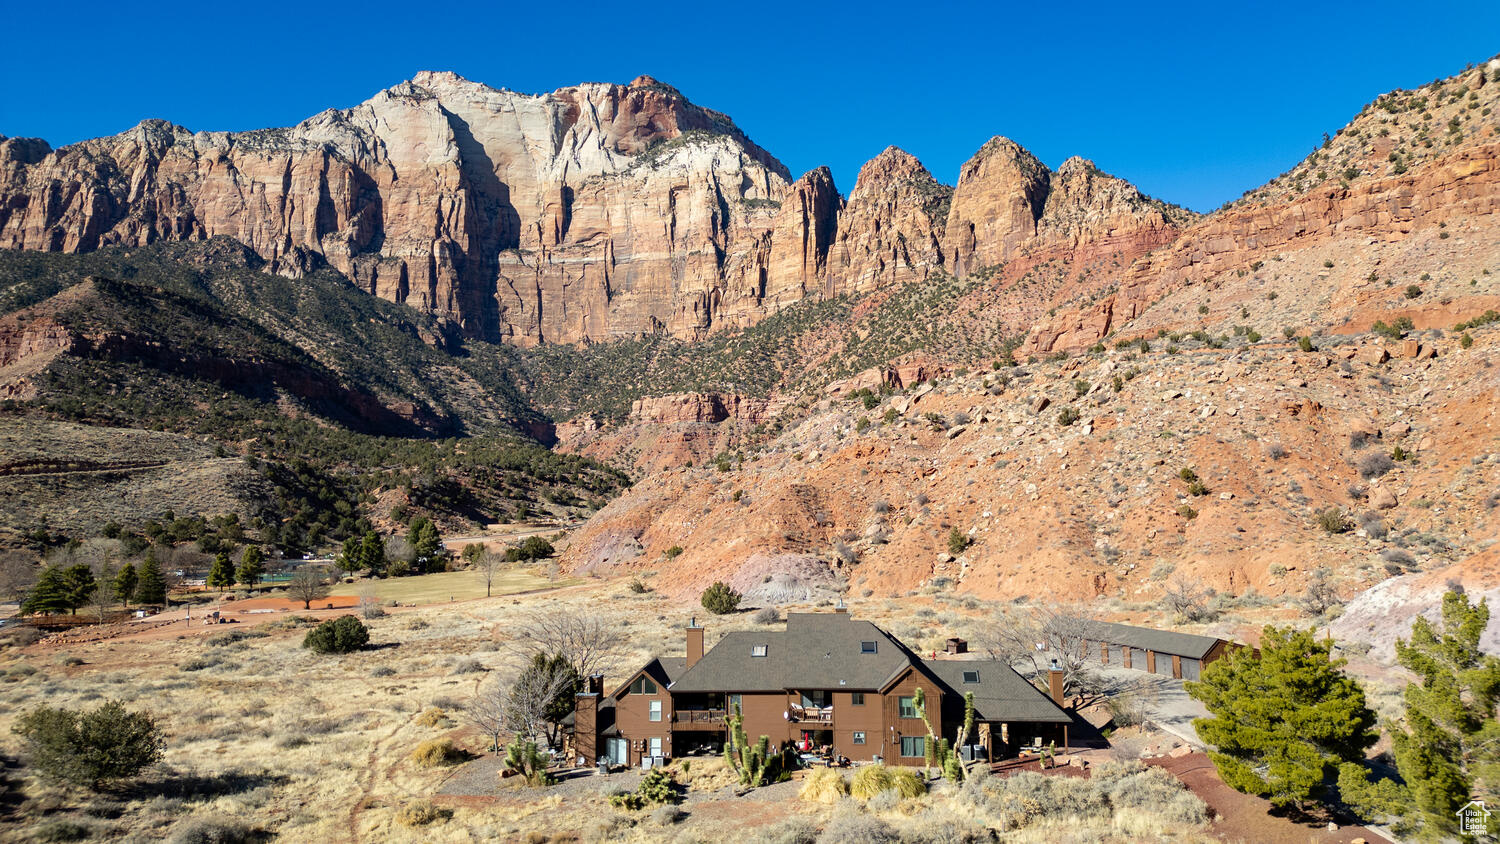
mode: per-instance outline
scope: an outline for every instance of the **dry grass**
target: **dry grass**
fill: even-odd
[[[486,589],[483,577],[479,572],[466,570],[376,580],[373,585],[376,598],[382,602],[395,601],[401,604],[420,605],[472,600],[485,597]],[[497,574],[491,585],[492,595],[497,597],[538,590],[575,585],[583,581],[575,579],[549,580],[544,572],[518,568]],[[330,596],[351,596],[361,594],[361,590],[369,588],[369,581],[350,584],[340,584],[330,589]]]
[[[402,610],[370,622],[372,650],[322,658],[299,647],[304,629],[283,619],[252,628],[259,636],[217,638],[223,632],[205,630],[146,641],[116,640],[62,648],[34,644],[0,652],[0,752],[17,755],[21,747],[8,730],[18,714],[40,705],[83,707],[117,696],[157,716],[167,736],[166,762],[136,790],[100,797],[61,790],[21,771],[11,775],[23,800],[14,816],[0,821],[0,842],[34,840],[29,831],[43,818],[86,826],[94,839],[132,842],[167,839],[211,818],[237,818],[288,841],[340,840],[418,842],[522,841],[531,833],[589,838],[602,819],[614,817],[604,790],[616,782],[596,782],[599,791],[575,791],[570,783],[539,789],[495,789],[493,798],[453,800],[438,793],[446,780],[466,775],[464,767],[416,765],[409,757],[423,741],[474,753],[486,750],[489,742],[465,724],[460,713],[475,688],[494,673],[453,674],[455,661],[472,658],[494,668],[506,664],[510,632],[522,613],[606,610],[629,622],[621,649],[604,668],[612,683],[652,654],[683,652],[682,623],[698,609],[655,594],[631,595],[622,579],[544,593]],[[798,800],[798,782],[773,787],[756,798],[733,798],[734,776],[721,758],[676,761],[673,774],[687,787],[686,816],[667,828],[642,815],[629,825],[616,821],[604,839],[625,841],[753,839],[758,831],[794,814],[815,827],[828,823],[834,806]],[[904,601],[851,601],[853,613],[891,627],[921,623],[913,611],[930,603],[920,598]],[[902,812],[978,810],[953,803],[956,790],[945,786],[928,795],[899,801]],[[1124,815],[1086,824],[1116,838],[1139,837],[1154,819]],[[991,606],[949,611],[943,629],[978,628]],[[450,815],[413,828],[411,804],[422,799]],[[756,627],[749,612],[714,618],[715,632]],[[178,667],[192,658],[211,654],[217,663],[191,672]],[[906,829],[904,817],[882,812],[882,821]],[[1036,826],[1020,831],[1044,841]],[[84,660],[82,665],[63,665],[70,656]],[[1066,838],[1066,823],[1050,831]]]
[[[849,787],[840,771],[835,769],[826,768],[813,771],[807,776],[799,793],[799,798],[804,801],[828,804],[835,804],[849,794]]]

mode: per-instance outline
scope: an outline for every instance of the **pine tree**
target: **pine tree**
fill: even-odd
[[[75,615],[77,609],[88,605],[91,596],[96,586],[96,579],[88,565],[79,562],[65,570],[63,574],[66,586],[69,608]]]
[[[1186,683],[1188,694],[1203,702],[1212,717],[1195,720],[1194,725],[1202,739],[1218,749],[1210,755],[1225,783],[1239,791],[1267,796],[1277,806],[1303,806],[1315,798],[1331,768],[1341,762],[1359,761],[1379,737],[1373,729],[1376,720],[1359,685],[1341,670],[1345,662],[1331,658],[1332,641],[1318,641],[1313,632],[1266,627],[1258,660],[1249,649],[1239,649],[1204,669],[1201,682]]]
[[[1419,615],[1415,620],[1410,641],[1396,641],[1397,661],[1420,679],[1405,686],[1405,729],[1393,732],[1396,765],[1411,792],[1413,815],[1432,831],[1456,832],[1456,812],[1474,796],[1494,800],[1500,772],[1500,725],[1496,719],[1496,707],[1500,700],[1500,659],[1480,653],[1480,638],[1491,616],[1485,599],[1472,606],[1463,592],[1449,591],[1444,595],[1440,627]],[[1476,783],[1488,784],[1485,795],[1473,794]]]
[[[151,605],[166,604],[166,584],[153,550],[148,552],[139,570],[135,592],[136,603]]]
[[[26,594],[20,606],[20,613],[25,614],[59,614],[71,609],[68,585],[63,571],[55,565],[48,567],[42,572],[37,581]]]
[[[384,546],[379,536],[374,530],[366,532],[360,543],[360,565],[370,569],[373,574],[379,575],[383,573],[386,565]]]
[[[234,574],[237,581],[248,586],[255,587],[264,574],[264,554],[258,546],[251,545],[246,547],[239,566]]]
[[[130,601],[135,595],[138,578],[135,566],[131,563],[127,563],[117,574],[114,581],[114,587],[116,596],[127,608]]]
[[[417,517],[412,521],[408,535],[408,541],[415,551],[417,567],[421,571],[431,571],[442,547],[440,537],[434,524],[426,517]]]
[[[339,570],[346,572],[355,572],[365,567],[362,557],[362,544],[360,538],[351,536],[345,539],[341,551],[336,560]]]
[[[234,585],[236,575],[227,552],[220,552],[214,559],[211,569],[206,579],[206,585],[210,588],[218,588],[222,593],[224,589]]]

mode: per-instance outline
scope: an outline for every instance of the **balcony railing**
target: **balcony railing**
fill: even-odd
[[[674,719],[677,725],[683,727],[720,728],[725,725],[726,713],[724,709],[709,709],[705,710],[677,710],[674,715]]]
[[[833,720],[833,706],[817,707],[805,707],[799,704],[790,704],[790,718],[793,722],[808,723],[831,724]]]

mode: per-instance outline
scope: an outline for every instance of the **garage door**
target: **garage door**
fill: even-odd
[[[1196,681],[1200,679],[1201,665],[1200,661],[1196,659],[1184,658],[1181,661],[1182,679],[1187,680]]]
[[[1170,677],[1173,675],[1172,664],[1172,656],[1168,654],[1155,653],[1155,674]]]

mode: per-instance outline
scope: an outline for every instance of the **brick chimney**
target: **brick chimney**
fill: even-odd
[[[692,668],[702,657],[704,653],[704,629],[696,624],[696,619],[694,616],[686,630],[686,668]]]
[[[1064,707],[1064,672],[1058,668],[1055,660],[1053,660],[1053,667],[1049,670],[1048,675],[1050,694],[1054,702],[1060,707]]]

